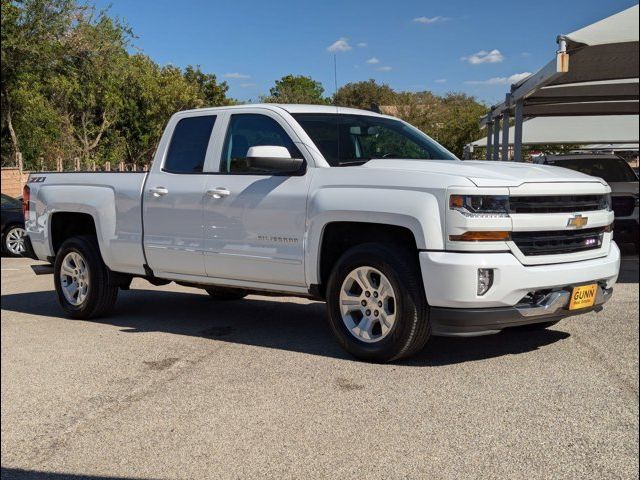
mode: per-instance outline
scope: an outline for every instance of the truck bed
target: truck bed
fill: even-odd
[[[142,274],[145,261],[142,243],[143,232],[141,195],[147,172],[41,172],[31,174],[27,184],[30,189],[30,208],[26,222],[34,252],[41,258],[50,256],[52,249],[52,241],[47,221],[56,221],[56,211],[86,214],[91,215],[94,221],[100,249],[105,263],[113,270],[122,272]]]

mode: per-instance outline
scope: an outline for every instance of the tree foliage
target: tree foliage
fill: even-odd
[[[270,90],[270,95],[262,98],[261,100],[266,103],[283,103],[306,104],[329,104],[329,99],[323,97],[324,89],[321,83],[309,77],[300,75],[296,76],[292,75],[287,75],[276,81],[274,86]]]
[[[395,105],[397,94],[392,88],[385,84],[380,85],[370,78],[370,80],[351,83],[342,86],[335,94],[333,99],[336,105],[364,109],[369,109],[376,108],[381,105]]]
[[[483,136],[478,122],[488,109],[474,98],[462,93],[449,93],[443,96],[439,96],[427,91],[419,92],[397,92],[385,84],[379,84],[372,80],[346,84],[337,91],[334,100],[336,105],[367,109],[374,109],[403,119],[425,132],[458,156],[462,155],[466,144]]]
[[[141,53],[130,53],[133,36],[131,30],[121,22],[73,0],[2,0],[1,20],[2,24],[2,99],[1,132],[3,165],[21,153],[26,168],[53,168],[57,157],[67,161],[78,158],[83,162],[114,163],[121,161],[140,164],[148,163],[164,126],[171,114],[181,109],[230,104],[226,94],[229,86],[224,82],[219,84],[215,75],[203,72],[198,66],[190,66],[183,70],[170,66],[161,67]]]
[[[199,66],[188,66],[184,69],[169,65],[161,66],[132,47],[134,36],[129,27],[108,14],[74,0],[1,0],[1,118],[2,164],[12,163],[21,154],[26,169],[55,168],[56,158],[71,163],[77,158],[85,167],[92,161],[101,166],[123,161],[140,165],[149,163],[166,122],[174,112],[185,109],[232,104],[233,100],[227,97],[227,82],[219,82],[215,74],[203,72]],[[488,108],[471,97],[459,92],[438,96],[430,92],[396,92],[388,85],[369,80],[345,84],[332,98],[326,97],[321,83],[305,75],[286,75],[275,82],[263,102],[321,104],[332,104],[367,109],[376,108],[406,120],[433,137],[456,154],[461,155],[465,144],[482,136],[477,121]]]

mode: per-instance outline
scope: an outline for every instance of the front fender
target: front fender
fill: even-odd
[[[432,249],[441,251],[444,247],[441,208],[435,195],[419,190],[386,189],[349,186],[347,187],[329,187],[318,190],[309,198],[308,211],[308,223],[305,253],[305,277],[308,285],[320,283],[320,252],[324,230],[327,225],[334,222],[361,222],[404,227],[412,232],[418,249],[423,250]]]

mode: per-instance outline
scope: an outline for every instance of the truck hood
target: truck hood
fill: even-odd
[[[484,161],[451,161],[388,159],[372,159],[362,166],[362,168],[404,170],[418,172],[454,175],[465,177],[479,187],[516,187],[526,183],[597,182],[607,185],[603,180],[578,172],[560,167],[512,162]]]

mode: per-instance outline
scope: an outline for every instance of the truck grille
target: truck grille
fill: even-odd
[[[603,241],[604,227],[579,230],[553,231],[533,232],[512,232],[512,239],[524,255],[528,256],[566,254],[596,249],[601,248]]]
[[[510,209],[511,213],[521,214],[538,213],[568,213],[590,211],[594,211],[603,209],[602,204],[605,199],[603,195],[558,195],[554,196],[526,196],[510,197]]]
[[[612,199],[612,207],[614,211],[615,217],[623,217],[632,215],[635,208],[635,201],[634,197],[628,196],[613,196]]]

